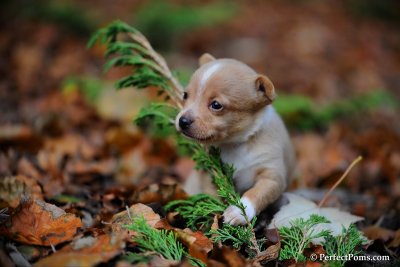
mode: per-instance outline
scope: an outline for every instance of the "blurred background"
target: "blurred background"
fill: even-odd
[[[197,58],[207,51],[218,58],[229,57],[243,61],[261,73],[268,75],[276,86],[279,97],[274,105],[282,115],[290,130],[298,155],[298,178],[292,187],[313,200],[319,200],[357,155],[365,157],[330,199],[329,205],[341,207],[366,218],[366,224],[376,223],[393,230],[400,228],[400,139],[399,107],[400,87],[400,2],[395,0],[378,1],[368,0],[214,1],[139,1],[117,0],[55,1],[3,0],[0,5],[0,177],[22,175],[38,183],[46,199],[53,203],[69,203],[89,196],[95,200],[111,194],[110,207],[124,208],[125,193],[155,182],[184,181],[193,166],[189,158],[179,156],[172,142],[144,134],[131,123],[139,109],[155,97],[152,90],[113,90],[113,81],[130,71],[125,69],[114,69],[107,73],[102,71],[104,47],[86,48],[86,43],[95,30],[118,18],[140,30],[166,59],[184,85],[197,66]],[[1,194],[12,194],[3,188]]]

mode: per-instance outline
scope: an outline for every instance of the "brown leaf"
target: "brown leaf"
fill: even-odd
[[[7,124],[9,125],[1,125],[0,128],[0,143],[5,142],[26,140],[32,138],[33,134],[32,129],[29,127],[25,125],[11,125]]]
[[[318,260],[320,257],[320,255],[326,255],[326,252],[323,247],[324,246],[318,245],[314,246],[312,246],[304,250],[304,254],[307,258],[311,258],[311,255],[317,255]]]
[[[260,262],[265,261],[276,260],[278,257],[281,246],[280,242],[277,243],[270,246],[265,250],[258,254],[255,259],[255,262]]]
[[[388,244],[388,247],[392,248],[396,248],[400,247],[400,229],[399,229],[395,232],[393,240]]]
[[[177,200],[187,199],[187,195],[183,190],[178,184],[170,184],[163,183],[159,184],[152,184],[146,187],[141,190],[137,190],[133,196],[131,201],[138,203],[142,203],[146,204],[154,202],[158,202],[162,204],[165,204],[171,201]]]
[[[230,267],[239,267],[248,266],[248,265],[245,260],[239,253],[239,252],[230,248],[226,246],[223,246],[222,249],[221,253],[224,260]]]
[[[179,240],[187,247],[188,247],[188,251],[191,256],[196,258],[200,260],[206,264],[208,259],[207,254],[213,249],[213,245],[210,239],[207,238],[202,232],[198,231],[194,232],[187,228],[183,230],[176,228],[174,230],[177,234]]]
[[[101,262],[105,262],[116,256],[118,254],[125,248],[125,244],[120,236],[109,234],[107,235],[101,235],[97,237],[88,236],[75,240],[70,244],[59,251],[41,260],[34,265],[38,267],[50,266],[95,266]]]
[[[219,229],[220,228],[219,225],[219,220],[221,219],[221,215],[217,214],[216,214],[213,219],[213,222],[211,226],[211,230],[215,231]],[[220,249],[222,246],[222,242],[219,240],[217,244],[217,245]],[[213,236],[215,235],[217,234],[213,234]]]
[[[0,232],[9,238],[16,241],[27,244],[42,245],[46,246],[55,245],[68,240],[72,239],[76,232],[77,228],[82,227],[81,220],[74,215],[66,213],[65,211],[51,204],[49,204],[41,200],[35,199],[21,205],[19,209],[11,216],[7,222],[0,227]]]
[[[367,238],[371,240],[375,240],[380,239],[386,242],[390,239],[393,238],[395,233],[393,231],[377,226],[369,226],[365,228],[362,231]]]
[[[96,174],[109,175],[113,173],[115,171],[116,167],[116,161],[112,159],[105,159],[107,160],[85,162],[81,160],[73,160],[68,162],[66,166],[66,169],[68,173],[75,175],[91,175]]]
[[[18,176],[6,177],[0,180],[0,209],[7,207],[15,208],[20,205],[22,200],[29,198],[36,199],[43,199],[42,191],[40,187],[34,179],[31,179],[23,175],[16,175]]]
[[[308,267],[317,267],[322,266],[322,263],[315,261],[307,261],[305,266]]]
[[[160,216],[154,212],[151,208],[143,204],[139,203],[132,205],[129,209],[129,214],[127,210],[126,210],[116,214],[112,217],[112,224],[111,228],[114,233],[121,233],[125,234],[129,238],[126,240],[131,240],[131,237],[135,234],[122,226],[127,225],[132,224],[132,218],[139,216],[143,216],[147,222],[151,227],[155,227],[160,220]]]

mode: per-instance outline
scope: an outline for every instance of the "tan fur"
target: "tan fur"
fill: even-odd
[[[238,61],[231,59],[221,59],[215,60],[212,55],[202,57],[200,68],[194,73],[186,90],[188,97],[185,101],[184,107],[177,117],[177,129],[182,130],[179,126],[179,119],[183,116],[193,121],[190,126],[182,132],[187,136],[208,145],[218,146],[221,150],[221,157],[224,162],[233,164],[235,168],[234,179],[236,190],[242,194],[242,199],[249,207],[249,216],[253,216],[252,206],[257,214],[279,197],[286,188],[294,168],[295,158],[292,146],[286,129],[281,119],[270,104],[276,97],[272,82],[266,76],[258,74],[248,66]],[[193,174],[188,179],[185,188],[190,194],[203,192],[215,194],[215,189],[211,184],[210,178],[200,174]],[[245,223],[235,207],[229,207],[223,214],[230,224],[240,224]],[[213,110],[210,106],[213,101],[217,101],[223,105],[223,109],[219,111]]]

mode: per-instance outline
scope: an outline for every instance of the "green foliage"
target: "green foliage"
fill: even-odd
[[[358,255],[362,252],[356,250],[358,246],[359,246],[367,241],[360,231],[359,231],[353,223],[347,229],[343,227],[341,236],[335,236],[329,235],[325,237],[325,241],[323,245],[328,256],[332,256],[335,255],[340,257],[352,254],[354,255]],[[328,266],[335,267],[339,267],[344,266],[345,260],[339,260],[337,261],[330,261]]]
[[[149,107],[142,108],[135,119],[134,122],[138,125],[149,130],[149,132],[158,137],[166,137],[177,133],[174,124],[174,119],[178,112],[175,106],[170,105],[165,103],[151,103]]]
[[[315,226],[322,223],[329,223],[329,221],[324,217],[316,214],[312,214],[309,219],[305,220],[302,218],[298,218],[290,222],[290,227],[283,227],[278,229],[281,240],[282,248],[280,252],[279,259],[282,260],[293,259],[297,262],[301,262],[306,260],[306,258],[303,254],[304,249],[308,246],[312,239],[323,237],[325,238],[329,236],[330,232],[326,230],[323,230],[319,232],[315,232]]]
[[[122,258],[126,261],[132,263],[146,263],[150,262],[152,255],[146,255],[137,253],[129,252]]]
[[[218,242],[220,241],[224,243],[226,242],[230,244],[235,248],[238,249],[243,245],[247,247],[253,247],[251,240],[253,236],[252,228],[245,226],[233,226],[229,224],[224,223],[222,228],[210,230],[209,234],[211,234],[211,240],[214,242]],[[253,219],[251,225],[253,228],[256,220],[257,219]]]
[[[137,244],[139,248],[142,252],[152,252],[157,254],[167,259],[173,260],[180,261],[184,255],[185,251],[182,244],[178,241],[176,236],[174,232],[165,230],[158,230],[148,225],[146,221],[143,217],[136,217],[130,225],[126,226],[126,228],[137,233],[134,238],[134,240]],[[130,256],[134,258],[136,256]]]
[[[274,102],[274,106],[277,110],[291,127],[302,130],[309,130],[317,128],[326,128],[331,122],[340,118],[346,118],[367,112],[378,107],[386,107],[399,108],[399,103],[394,100],[395,98],[385,91],[381,90],[377,90],[372,92],[339,101],[323,106],[315,106],[314,102],[309,98],[305,96],[295,95],[287,95],[280,97]]]
[[[179,36],[188,31],[201,27],[209,26],[223,22],[232,17],[235,13],[235,8],[234,4],[227,2],[216,2],[208,4],[196,5],[190,4],[178,5],[174,3],[166,1],[151,1],[136,12],[134,20],[137,26],[149,39],[154,46],[158,49],[168,49],[172,46]]]
[[[89,40],[87,45],[89,48],[92,47],[98,42],[101,44],[106,44],[111,45],[117,41],[117,35],[121,33],[137,33],[137,30],[125,23],[119,20],[116,20],[107,26],[96,31]],[[115,53],[120,52],[120,50],[116,50],[111,53],[112,52],[106,52],[105,56],[110,56],[110,55]],[[127,49],[123,49],[122,54],[126,54],[123,52]],[[111,49],[108,46],[107,50]],[[116,48],[115,46],[112,47]]]
[[[240,195],[236,191],[234,187],[233,180],[234,167],[229,164],[223,163],[220,158],[220,152],[216,147],[211,147],[208,152],[203,149],[201,149],[194,151],[193,159],[196,163],[196,168],[207,172],[210,174],[214,184],[216,185],[218,194],[227,204],[231,205],[235,205],[241,209],[243,214],[245,214],[245,208],[240,200]]]
[[[212,196],[204,194],[198,194],[190,197],[186,200],[178,200],[169,202],[164,208],[168,211],[173,210],[179,213],[183,218],[187,224],[187,226],[193,230],[201,229],[207,231],[210,229],[213,222],[213,218],[216,214],[220,214],[224,211],[227,206],[219,200],[212,197]]]
[[[131,67],[133,73],[122,78],[116,82],[115,87],[118,89],[130,87],[134,87],[140,89],[152,86],[158,88],[159,95],[165,95],[166,100],[171,99],[178,105],[181,100],[181,94],[182,88],[176,81],[163,59],[156,53],[143,35],[135,29],[121,21],[116,21],[94,33],[88,43],[88,47],[91,47],[98,42],[106,46],[106,51],[105,56],[110,58],[104,66],[105,72],[114,67]],[[121,37],[129,37],[131,41],[120,41]]]

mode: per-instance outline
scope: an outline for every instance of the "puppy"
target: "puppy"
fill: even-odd
[[[233,164],[236,170],[233,177],[236,190],[242,195],[241,200],[245,207],[246,215],[250,220],[278,198],[286,188],[294,168],[295,158],[289,136],[282,120],[271,105],[276,96],[273,84],[266,76],[258,74],[248,66],[236,60],[230,59],[216,59],[208,54],[204,54],[199,61],[200,65],[199,69],[195,71],[183,96],[184,106],[176,118],[176,128],[186,136],[204,144],[218,147],[221,151],[221,158],[223,162]],[[210,178],[198,173],[193,173],[186,182],[185,189],[189,194],[203,193],[210,193],[215,195],[216,189],[212,184]],[[224,212],[224,221],[233,225],[246,224],[245,219],[238,207],[230,206]]]

